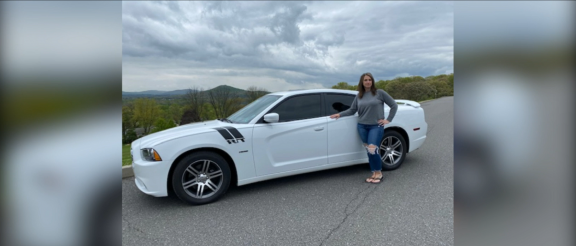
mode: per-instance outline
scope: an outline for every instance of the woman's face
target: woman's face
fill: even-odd
[[[366,89],[370,89],[373,83],[373,82],[370,76],[366,75],[365,75],[363,79],[363,85],[365,88]]]

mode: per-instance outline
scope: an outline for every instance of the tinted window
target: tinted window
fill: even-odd
[[[322,116],[321,107],[321,98],[320,94],[316,94],[312,95],[308,95],[298,96],[292,97],[287,99],[281,103],[274,109],[271,112],[279,114],[280,122],[285,122],[289,121],[306,119],[320,117]]]
[[[348,109],[351,105],[355,97],[355,95],[333,94],[327,94],[325,95],[326,105],[326,115],[330,115],[341,112]]]

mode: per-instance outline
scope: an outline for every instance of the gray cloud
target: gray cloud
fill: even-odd
[[[165,85],[171,84],[175,87],[166,90],[187,88],[197,83],[206,83],[198,78],[216,78],[212,85],[226,84],[246,89],[251,81],[261,80],[280,81],[269,85],[269,90],[293,87],[330,87],[341,80],[356,84],[360,73],[370,71],[379,79],[388,79],[401,75],[417,75],[424,76],[453,72],[453,9],[451,2],[232,2],[129,2],[123,2],[123,68],[123,89],[129,91],[156,89],[160,80]],[[146,77],[136,73],[147,73]],[[144,71],[156,71],[151,74]],[[189,76],[193,70],[195,76]]]

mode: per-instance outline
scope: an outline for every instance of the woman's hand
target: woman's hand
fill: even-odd
[[[388,120],[384,119],[380,119],[379,121],[378,119],[378,124],[381,126],[383,126],[390,123]]]
[[[331,120],[332,119],[336,119],[340,118],[340,114],[337,113],[337,114],[330,115]]]

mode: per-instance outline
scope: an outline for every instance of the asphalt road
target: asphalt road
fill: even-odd
[[[368,164],[364,164],[267,181],[231,188],[225,196],[215,203],[199,206],[189,206],[172,197],[158,198],[142,194],[135,185],[133,178],[122,179],[122,231],[123,245],[306,245],[453,245],[453,96],[422,103],[428,125],[427,139],[423,146],[407,156],[402,167],[394,171],[384,172],[383,182],[378,185],[365,183],[364,179],[370,175]]]

